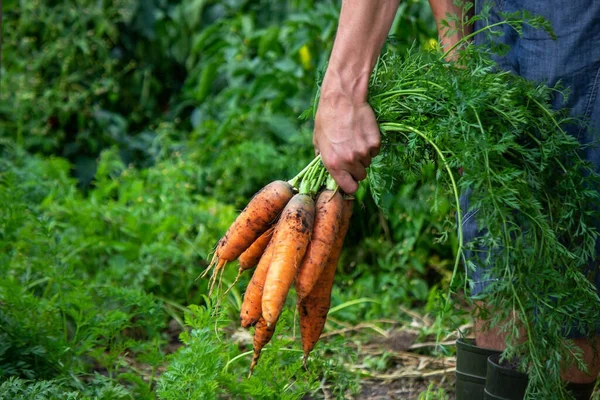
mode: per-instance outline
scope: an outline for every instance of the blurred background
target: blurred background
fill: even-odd
[[[306,372],[301,366],[300,345],[293,337],[293,295],[272,347],[265,351],[254,377],[246,380],[251,336],[237,327],[239,307],[249,274],[221,301],[219,318],[211,315],[214,299],[207,298],[207,280],[198,279],[215,244],[252,195],[271,180],[292,178],[312,157],[312,121],[298,118],[313,100],[335,36],[340,1],[198,0],[3,0],[2,5],[2,54],[0,74],[0,398],[198,399],[215,398],[373,398],[375,387],[406,393],[406,397],[447,398],[444,374],[430,378],[393,379],[381,384],[384,375],[436,355],[431,347],[414,347],[415,342],[427,342],[435,330],[431,313],[440,288],[448,284],[454,240],[450,203],[428,178],[405,183],[390,203],[390,218],[380,213],[365,190],[361,189],[337,277],[326,337],[316,347]],[[388,45],[398,51],[436,44],[437,33],[427,0],[405,0],[399,8]],[[230,264],[223,283],[232,283],[238,268]],[[423,171],[423,179],[434,176],[434,167]],[[398,355],[411,349],[415,359]]]

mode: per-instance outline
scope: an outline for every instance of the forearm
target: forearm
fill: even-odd
[[[430,6],[438,29],[438,33],[442,48],[446,51],[459,41],[462,37],[471,33],[472,29],[471,25],[465,26],[461,24],[464,19],[465,12],[464,8],[454,4],[453,0],[429,0]],[[451,21],[447,19],[448,14],[458,16],[459,27],[456,26],[456,21]],[[448,31],[448,27],[442,25],[441,21],[445,19],[454,32],[447,36]],[[472,14],[472,9],[467,13]]]
[[[358,102],[366,100],[369,78],[391,27],[399,4],[399,0],[343,0],[337,33],[327,70],[323,83],[321,97],[327,97],[336,93],[341,94]]]

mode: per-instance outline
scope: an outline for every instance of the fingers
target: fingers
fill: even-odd
[[[315,154],[320,154],[324,165],[333,178],[343,191],[350,194],[355,193],[359,186],[359,182],[367,177],[367,169],[371,164],[372,158],[379,154],[381,142],[380,131],[372,109],[367,103],[356,104],[351,102],[345,103],[323,101],[319,106],[315,120],[315,128],[313,134],[313,143],[315,150]]]
[[[332,152],[324,152],[322,155],[322,159],[323,163],[333,178],[343,191],[349,194],[355,193],[358,188],[358,183],[367,177],[367,173],[366,169],[370,163],[370,157],[364,157],[358,158],[355,153],[345,153],[341,156],[334,151]]]
[[[344,170],[340,171],[331,172],[332,177],[343,191],[348,194],[353,194],[358,190],[359,184],[357,180],[353,178],[353,176],[347,171]]]
[[[378,129],[374,132],[369,133],[371,134],[366,135],[366,145],[370,158],[371,159],[375,157],[379,154],[381,147],[381,137]]]
[[[326,142],[321,145],[316,140],[314,143],[317,154],[321,154],[324,166],[328,170],[332,177],[344,192],[351,194],[355,193],[358,189],[360,180],[361,181],[367,178],[367,169],[370,165],[372,160],[372,154],[377,154],[379,150],[379,146],[371,146],[370,148],[366,145],[366,141],[363,140],[349,147],[338,147]]]
[[[371,159],[376,157],[379,153],[380,151],[380,147],[381,145],[379,141],[378,143],[374,144],[373,145],[369,147],[369,154],[371,158]]]
[[[347,172],[349,172],[356,181],[360,181],[364,180],[367,176],[366,168],[360,163],[358,163],[353,165],[348,168]]]
[[[357,191],[359,186],[359,182],[363,180],[367,177],[367,173],[365,167],[359,166],[361,167],[352,167],[352,171],[344,170],[334,171],[330,171],[333,178],[343,191],[348,194],[353,194]]]
[[[367,139],[359,148],[362,150],[358,150],[356,156],[361,165],[365,168],[368,168],[371,164],[373,158],[379,153],[380,147],[378,136],[373,140],[373,144],[369,144]]]

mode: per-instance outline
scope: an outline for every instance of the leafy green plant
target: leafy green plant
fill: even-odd
[[[438,182],[446,186],[455,200],[459,236],[454,275],[462,257],[470,270],[476,262],[490,267],[491,289],[482,296],[492,310],[491,325],[517,315],[509,327],[507,357],[519,355],[530,379],[529,395],[557,396],[561,395],[560,370],[563,361],[580,363],[581,359],[562,335],[563,330],[574,326],[589,333],[595,330],[600,301],[585,271],[595,254],[596,219],[592,205],[596,200],[597,176],[580,156],[582,145],[560,128],[566,124],[581,122],[568,117],[565,112],[551,110],[550,102],[555,89],[534,84],[510,73],[495,71],[490,50],[466,44],[456,64],[444,61],[445,54],[413,52],[403,60],[390,51],[381,58],[372,79],[369,102],[373,106],[384,137],[383,155],[377,160],[370,172],[370,181],[375,199],[379,201],[397,178],[415,176],[425,164],[434,161],[439,166]],[[472,243],[462,243],[462,212],[480,210],[475,217],[482,232]],[[506,22],[517,29],[523,21],[539,28],[548,26],[543,20],[517,14],[507,16]],[[472,190],[470,210],[460,210],[459,193]],[[517,345],[519,320],[527,330],[527,340],[521,345]],[[467,246],[479,255],[468,260],[461,252]]]
[[[92,395],[95,390],[104,391],[89,374],[96,371],[107,375],[107,385],[120,385],[135,398],[148,398],[153,390],[152,381],[164,360],[165,328],[168,317],[175,318],[187,296],[195,297],[193,277],[199,272],[201,259],[195,246],[208,248],[227,222],[213,217],[219,211],[225,219],[232,209],[194,195],[188,182],[188,173],[177,156],[142,174],[129,173],[115,153],[107,151],[99,164],[96,186],[87,198],[80,193],[68,172],[69,164],[63,160],[34,157],[13,146],[8,146],[0,164],[0,200],[7,205],[0,219],[0,271],[0,312],[2,345],[0,349],[0,374],[5,377],[16,376],[33,380],[58,379],[64,387]],[[156,214],[156,205],[165,201],[165,196],[171,196],[170,206],[185,208],[186,212],[165,209],[167,214]],[[149,370],[141,376],[135,366],[141,362]],[[138,245],[124,245],[133,238],[139,240]],[[189,268],[188,272],[176,271],[180,265]],[[164,216],[176,215],[180,219],[170,220]],[[156,296],[166,296],[165,305]],[[127,224],[132,212],[138,215]]]
[[[190,306],[190,313],[186,314],[186,324],[191,327],[191,331],[182,334],[181,339],[186,346],[171,356],[169,366],[160,379],[157,392],[161,399],[171,399],[219,398],[223,396],[240,398],[289,399],[299,399],[316,384],[316,375],[303,370],[301,359],[301,350],[284,351],[283,344],[288,344],[289,340],[276,338],[265,352],[262,364],[251,378],[246,378],[252,351],[240,354],[238,348],[231,341],[220,341],[213,328],[227,323],[226,319],[220,322],[210,315],[210,307]],[[277,369],[273,371],[271,362],[277,363]]]
[[[166,51],[174,40],[173,35],[164,35],[175,28],[176,21],[169,17],[171,9],[177,9],[179,2],[115,2],[101,3],[85,0],[79,0],[75,3],[57,3],[46,1],[36,3],[15,0],[4,3],[5,29],[2,83],[1,136],[13,138],[20,146],[47,154],[55,152],[76,162],[83,180],[89,180],[93,174],[93,168],[85,169],[104,147],[118,144],[130,160],[136,151],[141,156],[153,138],[140,130],[160,118],[172,95],[182,85],[165,71],[181,69],[177,59]],[[186,25],[182,23],[178,28],[184,34]],[[159,52],[149,52],[150,47]]]
[[[10,393],[26,396],[54,391],[53,385],[42,380],[56,380],[66,392],[71,390],[92,395],[95,391],[106,394],[101,398],[122,398],[131,392],[116,382],[87,376],[90,370],[104,371],[114,379],[120,378],[131,366],[130,361],[124,361],[124,354],[129,353],[135,357],[149,352],[157,344],[147,339],[157,336],[165,321],[161,306],[152,295],[141,293],[140,289],[118,288],[107,288],[94,282],[85,281],[73,268],[65,254],[72,252],[64,247],[54,221],[23,201],[23,192],[16,182],[10,171],[3,170],[0,175],[0,198],[9,205],[0,222],[0,247],[4,250],[0,266],[3,278],[0,282],[0,312],[2,345],[0,349],[0,375],[5,378],[12,376],[25,378],[33,381],[11,381],[2,387]],[[131,391],[146,396],[147,388],[136,388]]]
[[[445,400],[449,399],[449,396],[445,393],[444,389],[440,388],[436,389],[433,384],[430,384],[425,392],[421,393],[419,396],[419,400]]]
[[[70,390],[59,381],[50,381],[44,380],[30,381],[14,377],[12,377],[0,384],[0,397],[18,400],[43,399],[59,400],[60,399],[70,400],[81,399],[91,399],[93,396],[81,396],[79,392]],[[123,387],[115,384],[99,377],[96,382],[100,385],[92,384],[96,388],[93,392],[94,398],[110,400],[131,399],[131,394]]]
[[[337,283],[348,298],[360,298],[372,296],[373,293],[384,292],[385,296],[377,296],[377,303],[358,306],[367,313],[355,315],[356,309],[343,317],[358,321],[361,318],[377,318],[387,315],[401,304],[410,307],[424,305],[428,300],[431,287],[436,284],[447,286],[450,280],[450,269],[457,238],[453,228],[452,213],[452,204],[446,193],[439,190],[434,181],[435,169],[433,163],[425,166],[421,173],[421,179],[404,182],[396,193],[386,195],[384,201],[389,214],[387,218],[371,199],[365,190],[357,196],[362,201],[363,207],[357,207],[355,217],[351,223],[357,228],[352,230],[348,239],[351,244],[360,241],[359,246],[347,246],[347,251],[343,259],[340,278]]]

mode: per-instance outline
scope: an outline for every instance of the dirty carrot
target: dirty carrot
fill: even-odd
[[[229,228],[225,235],[219,242],[210,264],[201,276],[205,276],[214,267],[213,276],[211,280],[210,290],[211,292],[218,272],[224,268],[225,264],[238,258],[260,235],[266,231],[277,217],[294,194],[292,186],[286,182],[278,180],[270,183],[263,188],[255,195]]]
[[[330,306],[332,289],[335,273],[345,237],[349,226],[353,208],[353,200],[344,200],[340,225],[338,233],[334,242],[325,268],[309,294],[303,298],[298,298],[297,306],[300,317],[300,329],[304,356],[303,361],[305,365],[308,356],[314,347],[321,334],[325,324]]]
[[[316,210],[314,226],[311,240],[307,248],[306,253],[299,268],[298,274],[295,285],[298,297],[303,298],[310,292],[321,274],[327,263],[332,246],[337,237],[340,223],[343,205],[344,201],[339,191],[325,190],[320,193],[316,203]]]
[[[257,239],[255,241],[247,250],[242,253],[238,259],[240,270],[241,271],[253,268],[257,265],[269,242],[272,236],[274,230],[274,226],[272,226]]]
[[[296,194],[286,206],[276,226],[271,242],[274,247],[272,260],[268,270],[263,292],[262,305],[262,314],[268,326],[274,323],[278,318],[284,305],[287,296],[305,252],[311,237],[314,222],[315,208],[314,202],[310,196],[302,194]]]
[[[268,245],[259,262],[247,287],[241,307],[240,318],[242,327],[247,328],[256,324],[262,314],[262,309],[261,305],[264,285],[266,277],[273,255],[273,251],[274,247],[271,240]]]
[[[239,280],[243,272],[256,266],[264,252],[272,236],[274,230],[274,226],[271,226],[268,230],[261,235],[249,248],[240,255],[238,259],[239,265],[238,273],[234,281],[225,292],[224,295],[228,293],[230,289],[234,287]]]
[[[261,317],[257,323],[256,323],[254,335],[253,348],[254,352],[252,362],[251,361],[249,376],[251,376],[256,365],[259,359],[261,352],[264,347],[271,339],[275,331],[276,323],[272,323],[269,327],[263,317]]]

